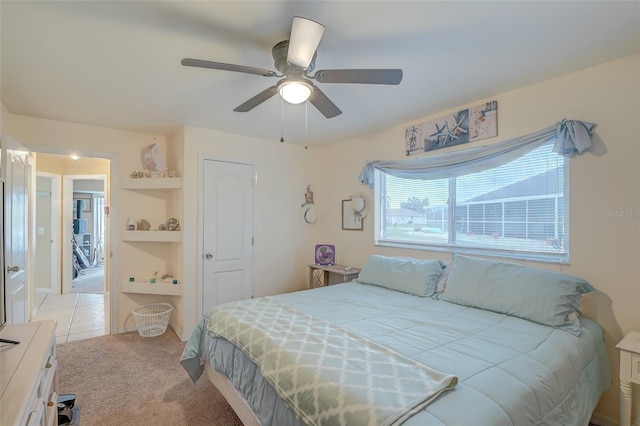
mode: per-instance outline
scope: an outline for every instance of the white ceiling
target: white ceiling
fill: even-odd
[[[202,127],[279,141],[283,120],[285,141],[311,146],[339,142],[520,87],[639,52],[640,48],[640,1],[509,2],[355,1],[111,1],[97,2],[75,1],[1,1],[1,100],[12,113],[159,134],[171,134],[182,125]],[[288,38],[293,15],[314,19],[327,27],[317,52],[316,69],[353,68],[403,68],[405,77],[399,86],[316,83],[344,113],[328,120],[312,106],[299,106],[284,105],[277,95],[247,113],[232,112],[235,107],[275,83],[277,79],[241,73],[180,66],[180,59],[187,57],[275,70],[271,54],[272,45]]]

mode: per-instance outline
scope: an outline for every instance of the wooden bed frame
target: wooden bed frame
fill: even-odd
[[[261,426],[260,422],[252,410],[244,397],[235,388],[227,377],[219,373],[207,362],[204,362],[204,369],[209,379],[227,401],[241,421],[244,426]]]

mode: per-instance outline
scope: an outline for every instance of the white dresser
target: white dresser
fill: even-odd
[[[58,424],[57,407],[57,372],[55,332],[56,322],[51,320],[6,326],[0,333],[1,338],[19,341],[19,345],[0,344],[0,386],[1,391],[0,402],[0,426],[44,425],[49,426]]]
[[[635,331],[630,331],[616,346],[620,351],[620,426],[628,426],[632,424],[633,384],[640,384],[640,333]]]

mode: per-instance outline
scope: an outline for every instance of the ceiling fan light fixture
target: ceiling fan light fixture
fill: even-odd
[[[296,16],[293,19],[289,43],[287,62],[302,69],[307,69],[316,51],[325,29],[323,25],[307,18]]]
[[[304,80],[284,80],[279,86],[278,90],[281,97],[287,102],[293,104],[299,104],[308,100],[313,90],[311,83]]]

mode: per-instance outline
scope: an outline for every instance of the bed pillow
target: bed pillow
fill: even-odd
[[[443,265],[443,270],[441,274],[436,283],[436,286],[435,293],[439,294],[443,292],[445,290],[448,277],[449,273],[451,270],[451,263],[450,261],[448,262],[444,262]]]
[[[361,270],[357,279],[359,283],[371,284],[384,287],[389,289],[412,294],[419,296],[426,297],[432,296],[435,292],[436,282],[442,272],[443,266],[439,260],[434,260],[418,259],[403,257],[388,257],[377,255],[371,255]]]
[[[504,262],[491,261],[459,255],[455,255],[445,290],[440,298],[447,301],[515,316],[568,331],[576,335],[580,334],[579,324],[573,318],[578,310],[583,294],[593,291],[593,287],[585,280],[570,275]]]

